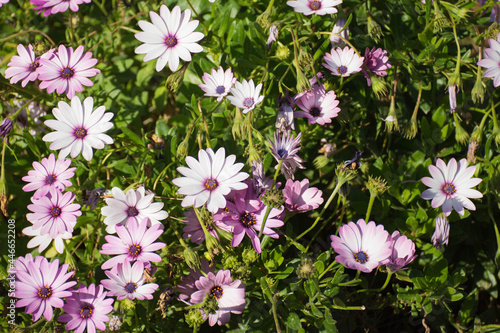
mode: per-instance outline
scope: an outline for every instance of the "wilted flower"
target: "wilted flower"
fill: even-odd
[[[256,105],[260,104],[263,101],[264,97],[263,95],[259,95],[261,91],[262,87],[262,83],[259,83],[256,87],[252,79],[248,81],[243,79],[242,83],[238,82],[235,82],[235,86],[230,91],[232,95],[227,96],[227,99],[235,106],[241,109],[244,114],[245,114],[254,109]]]
[[[0,138],[5,138],[9,133],[13,127],[13,124],[10,118],[5,118],[0,125]]]
[[[302,13],[305,15],[309,15],[316,14],[318,15],[335,14],[338,10],[334,7],[342,3],[342,0],[294,0],[292,1],[287,1],[287,5],[293,7],[295,12]]]
[[[322,197],[322,191],[315,187],[309,187],[309,181],[307,178],[300,181],[295,181],[295,182],[290,179],[288,179],[285,185],[283,192],[285,200],[285,206],[288,211],[295,212],[304,212],[318,208],[324,201]]]
[[[283,134],[283,136],[280,136],[279,132],[276,132],[274,136],[274,141],[273,143],[269,137],[268,140],[271,145],[271,152],[272,154],[278,162],[282,161],[281,166],[281,170],[287,179],[289,178],[294,179],[294,175],[296,168],[305,168],[300,164],[305,161],[301,159],[297,154],[301,147],[297,147],[300,143],[301,137],[301,133],[295,138],[294,136],[288,133]]]
[[[385,265],[392,271],[397,271],[402,270],[407,268],[404,267],[416,258],[415,251],[415,245],[412,240],[409,239],[405,236],[400,234],[398,230],[395,230],[391,236],[392,240],[391,246],[392,252],[389,258],[391,260]]]
[[[116,315],[112,315],[108,325],[110,331],[119,331],[120,327],[123,323],[123,321],[121,317]]]
[[[457,99],[456,95],[457,91],[457,86],[455,85],[451,85],[449,86],[448,87],[449,101],[450,109],[450,113],[454,113],[456,111],[457,105]]]
[[[483,75],[484,77],[493,79],[494,88],[500,86],[500,32],[495,39],[490,39],[488,40],[490,48],[486,48],[484,51],[484,57],[482,60],[478,61],[477,65],[487,69],[486,70]]]
[[[269,35],[268,39],[266,43],[266,47],[268,51],[269,51],[272,45],[272,43],[276,41],[278,37],[279,30],[277,26],[278,25],[272,24],[269,29]]]
[[[85,195],[86,199],[82,202],[83,205],[88,207],[91,209],[89,210],[94,210],[97,206],[97,204],[101,198],[106,192],[111,192],[103,188],[95,188],[97,189],[89,190],[87,188]]]
[[[346,44],[344,40],[348,40],[349,36],[349,28],[346,24],[346,20],[342,17],[335,22],[330,39],[331,42],[333,47],[337,46],[338,47],[344,47]]]
[[[362,70],[367,81],[369,86],[371,86],[371,81],[370,74],[367,72],[369,71],[379,76],[386,76],[387,74],[386,70],[392,66],[387,55],[387,51],[380,48],[373,47],[372,50],[366,48],[364,59],[364,64],[368,70],[368,71],[362,66]]]
[[[436,217],[435,224],[435,230],[431,240],[433,244],[438,250],[442,250],[442,246],[444,245],[448,245],[449,240],[449,236],[450,226],[448,221],[446,217],[442,215],[440,215]]]
[[[295,130],[294,121],[294,102],[287,92],[287,96],[280,96],[278,103],[279,106],[278,113],[276,120],[276,128],[280,133],[290,132],[291,130]]]
[[[205,73],[202,77],[204,84],[197,85],[205,92],[204,96],[217,97],[217,101],[220,102],[228,94],[235,83],[237,79],[233,75],[230,67],[224,72],[223,68],[220,65],[218,69],[219,70],[211,69],[211,74]]]
[[[259,195],[272,187],[273,179],[268,177],[265,177],[265,173],[263,168],[263,164],[260,160],[260,162],[253,161],[251,164],[252,172],[252,181],[254,192],[258,195]]]
[[[327,69],[331,71],[332,75],[341,76],[346,77],[358,72],[361,71],[364,59],[364,57],[360,57],[354,50],[347,46],[343,49],[337,46],[337,49],[331,48],[331,54],[327,52],[323,59],[327,62],[323,64]]]

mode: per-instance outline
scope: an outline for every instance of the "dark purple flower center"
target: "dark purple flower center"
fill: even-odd
[[[62,69],[61,73],[61,77],[65,79],[69,79],[74,76],[74,71],[73,69],[69,67],[66,67]]]
[[[48,175],[45,179],[46,186],[47,185],[51,185],[57,180],[57,176],[56,178],[55,174],[52,174]]]
[[[252,98],[245,98],[243,102],[243,105],[247,108],[248,108],[252,107],[254,103],[254,99]]]
[[[139,214],[138,210],[134,207],[129,207],[127,210],[127,215],[130,217],[134,217],[138,215],[139,215]]]
[[[309,2],[309,6],[311,10],[319,10],[321,7],[321,1],[315,0]]]
[[[215,286],[210,290],[210,294],[218,300],[223,296],[223,289],[219,286]]]
[[[166,36],[165,43],[168,47],[172,47],[176,46],[178,42],[176,37],[174,36],[168,36],[167,38]]]
[[[207,230],[208,232],[209,230],[209,232],[214,230],[213,226],[209,223],[206,223],[205,226]]]
[[[365,251],[361,251],[359,252],[354,254],[354,257],[356,261],[363,264],[367,262],[368,260],[368,256]]]
[[[212,178],[208,178],[205,182],[205,184],[204,185],[207,190],[212,191],[216,189],[219,185],[216,179]]]
[[[342,65],[337,68],[337,69],[339,73],[340,74],[342,75],[347,73],[348,68],[346,66]]]
[[[136,244],[134,244],[129,246],[128,253],[129,255],[135,258],[141,254],[142,250],[141,246]]]
[[[52,294],[52,292],[51,287],[47,286],[43,286],[45,287],[38,288],[38,293],[37,293],[40,298],[45,299],[49,298]]]
[[[128,293],[133,293],[135,292],[137,288],[137,284],[133,282],[131,282],[127,283],[124,287],[125,291]]]
[[[80,310],[80,317],[83,319],[87,319],[92,317],[93,311],[94,310],[93,306],[89,305],[84,305]]]
[[[286,149],[282,148],[277,151],[277,152],[280,158],[286,158],[288,154],[288,151]]]
[[[219,86],[216,88],[216,92],[217,94],[221,94],[225,92],[225,87],[221,85],[222,86]]]
[[[79,139],[82,139],[86,137],[87,135],[87,130],[82,127],[77,127],[74,132],[75,137]]]
[[[319,116],[321,111],[320,110],[319,108],[315,106],[316,107],[314,107],[310,110],[310,114],[314,117],[318,117]]]
[[[442,188],[442,191],[447,195],[451,195],[455,193],[456,191],[456,187],[451,183],[445,183]]]
[[[62,211],[61,210],[60,208],[56,206],[52,206],[49,210],[49,214],[53,217],[55,218],[60,216]]]
[[[240,217],[240,221],[244,226],[248,228],[256,224],[256,218],[254,214],[252,213],[246,213]]]
[[[32,62],[31,62],[28,67],[28,68],[30,72],[34,72],[40,65],[36,60]]]

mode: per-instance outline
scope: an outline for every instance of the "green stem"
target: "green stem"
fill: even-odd
[[[273,317],[275,322],[276,330],[276,332],[281,333],[280,325],[279,324],[279,320],[277,314],[277,295],[275,295],[273,296],[272,305]]]
[[[209,31],[202,19],[194,8],[189,0],[186,0],[191,9],[197,18],[204,28],[205,32],[205,35],[208,35]],[[222,48],[222,45],[221,46]]]
[[[381,287],[377,289],[360,289],[352,293],[351,295],[354,294],[368,292],[380,292],[384,290],[387,286],[389,283],[392,276],[394,272],[390,270],[389,270],[387,274],[386,280],[382,287]]]
[[[55,43],[48,35],[41,31],[37,30],[25,30],[19,32],[0,39],[0,43],[6,42],[5,41],[16,37],[23,34],[30,33],[35,33],[40,34],[46,38],[51,44],[51,45],[55,46],[56,45]]]
[[[488,204],[488,212],[491,220],[493,224],[496,238],[497,242],[497,249],[494,260],[497,267],[500,267],[500,232],[495,219],[492,211],[491,204],[490,196],[488,194],[487,198]]]
[[[371,192],[370,193],[370,197],[366,214],[365,219],[366,222],[368,223],[370,215],[374,201],[377,195],[375,193]]]
[[[264,217],[261,228],[259,232],[258,237],[260,239],[262,237],[263,231],[265,227],[266,222],[272,208],[273,207],[267,206],[265,215],[264,216]]]
[[[360,306],[348,306],[344,307],[336,305],[332,305],[330,306],[334,309],[341,310],[346,310],[350,311],[355,310],[364,310],[367,308],[364,305]]]
[[[181,236],[174,225],[174,223],[170,223],[170,226],[172,230],[173,230],[177,237],[180,243],[184,248],[188,248],[187,244],[186,244]],[[196,212],[196,209],[195,210]]]
[[[206,134],[206,142],[207,148],[209,148],[211,147],[210,142],[210,136],[207,123],[201,107],[201,100],[203,99],[199,99],[198,102],[198,108],[203,121],[204,127]]]
[[[492,107],[491,108],[493,121],[494,123],[494,127],[493,132],[498,131],[500,130],[498,124],[498,122],[495,109],[495,105],[492,97],[491,99],[491,103]]]
[[[319,276],[318,279],[319,280],[337,263],[337,262],[335,259]]]

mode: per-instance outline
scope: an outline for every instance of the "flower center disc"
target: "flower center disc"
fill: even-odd
[[[53,184],[56,180],[57,179],[55,175],[53,174],[51,174],[46,177],[45,182],[48,186],[49,185]]]
[[[87,319],[91,317],[92,317],[93,309],[91,306],[87,305],[84,305],[80,310],[80,317],[83,319]]]
[[[254,103],[254,99],[252,98],[247,98],[243,101],[243,105],[247,108],[250,108]]]
[[[50,208],[49,213],[51,216],[55,218],[60,216],[61,214],[61,209],[59,207],[55,206],[54,206]]]
[[[62,69],[61,73],[61,77],[65,79],[70,79],[74,74],[74,70],[68,67],[66,67]]]
[[[38,62],[34,61],[30,63],[28,67],[28,70],[31,72],[35,71],[35,70],[40,66]]]
[[[254,214],[252,213],[246,213],[240,217],[240,220],[242,224],[246,227],[250,227],[256,224],[256,219]]]
[[[43,286],[45,287],[38,288],[38,296],[42,298],[42,299],[46,299],[50,297],[52,295],[52,291],[50,287],[48,286]]]
[[[218,301],[223,295],[223,289],[219,286],[215,286],[210,290],[210,294],[216,298]]]
[[[216,92],[217,94],[221,94],[225,92],[225,87],[221,85],[222,86],[219,86],[216,88]]]
[[[74,132],[75,137],[79,139],[82,139],[86,137],[87,135],[87,130],[81,127],[77,127]]]
[[[134,207],[129,207],[127,210],[127,215],[130,217],[134,217],[138,215],[139,215],[139,214],[138,210]]]
[[[320,111],[318,107],[314,106],[316,107],[314,107],[310,110],[310,114],[314,117],[318,117],[320,115]]]
[[[141,254],[142,250],[141,246],[136,244],[134,244],[129,247],[128,252],[129,255],[135,258]]]
[[[206,223],[205,226],[207,230],[208,232],[209,230],[209,232],[214,230],[213,226],[209,223]]]
[[[309,2],[309,6],[311,10],[319,10],[321,7],[321,1],[314,0]]]
[[[456,191],[456,189],[454,185],[450,183],[446,183],[442,188],[442,189],[445,194],[450,195],[454,194]]]
[[[288,151],[287,150],[282,148],[283,149],[279,149],[277,152],[280,158],[286,158],[288,154]]]
[[[137,284],[132,282],[127,283],[124,287],[125,291],[128,293],[133,293],[135,292],[137,288]]]
[[[215,190],[218,186],[218,184],[217,180],[213,178],[210,178],[206,180],[204,185],[207,190],[211,191]]]
[[[168,36],[167,38],[166,36],[165,43],[168,47],[172,47],[176,46],[178,42],[175,36]]]
[[[344,74],[348,73],[347,72],[347,67],[342,65],[338,67],[338,72],[343,75]]]
[[[366,253],[362,251],[359,252],[354,254],[354,257],[356,261],[363,264],[367,262],[368,261],[368,257]]]

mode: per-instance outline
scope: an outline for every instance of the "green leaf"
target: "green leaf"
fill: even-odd
[[[121,127],[120,129],[126,136],[127,137],[135,143],[141,146],[145,146],[145,145],[139,136],[137,136],[134,132],[129,129],[125,127]]]
[[[287,318],[286,325],[290,328],[296,330],[298,330],[302,328],[299,317],[295,312],[294,314],[293,312],[289,314]]]

